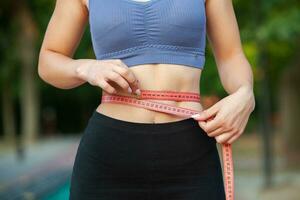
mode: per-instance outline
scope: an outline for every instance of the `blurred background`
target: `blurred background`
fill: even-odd
[[[0,0],[0,141],[0,199],[24,199],[63,200],[69,198],[69,189],[70,177],[77,147],[83,131],[92,112],[100,102],[101,89],[85,84],[77,88],[66,90],[57,89],[47,84],[40,79],[37,72],[38,53],[44,34],[55,5],[55,0]],[[256,107],[250,118],[244,134],[233,145],[235,169],[236,200],[251,200],[255,199],[268,200],[289,200],[300,199],[300,65],[300,0],[256,0],[252,1],[234,0],[233,2],[240,30],[244,50],[253,68],[255,84]],[[206,108],[227,95],[220,82],[214,59],[208,43],[207,50],[207,59],[201,82],[202,102]],[[94,58],[88,25],[84,36],[74,58]]]

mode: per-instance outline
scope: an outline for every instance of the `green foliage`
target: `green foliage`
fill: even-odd
[[[300,32],[300,24],[299,26],[300,19],[300,15],[299,8],[297,7],[290,8],[292,9],[281,11],[280,13],[276,13],[261,27],[260,28],[257,32],[257,37],[261,40],[271,40],[284,41],[289,43],[294,41],[299,38],[298,37]]]

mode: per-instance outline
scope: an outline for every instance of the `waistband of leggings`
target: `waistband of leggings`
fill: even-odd
[[[148,123],[132,122],[118,119],[105,115],[94,110],[91,119],[96,120],[96,122],[104,126],[120,130],[134,132],[151,132],[160,133],[177,132],[182,131],[186,129],[192,128],[196,128],[202,131],[204,131],[199,125],[197,121],[192,118],[188,118],[177,121],[170,122],[156,123]]]

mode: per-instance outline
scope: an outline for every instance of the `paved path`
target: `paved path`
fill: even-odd
[[[3,200],[10,199],[8,200],[19,199],[41,199],[45,194],[53,192],[55,190],[67,181],[70,177],[72,167],[78,143],[78,137],[65,138],[51,138],[42,140],[28,148],[25,153],[25,158],[21,160],[11,151],[0,154],[0,199]]]

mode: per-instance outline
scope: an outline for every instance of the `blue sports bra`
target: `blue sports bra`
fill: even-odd
[[[147,1],[123,0],[89,0],[88,6],[89,8],[89,20],[92,43],[96,59],[120,59],[129,67],[139,64],[154,63],[162,63],[179,64],[197,68],[203,68],[205,61],[206,26],[205,0],[151,0]]]

